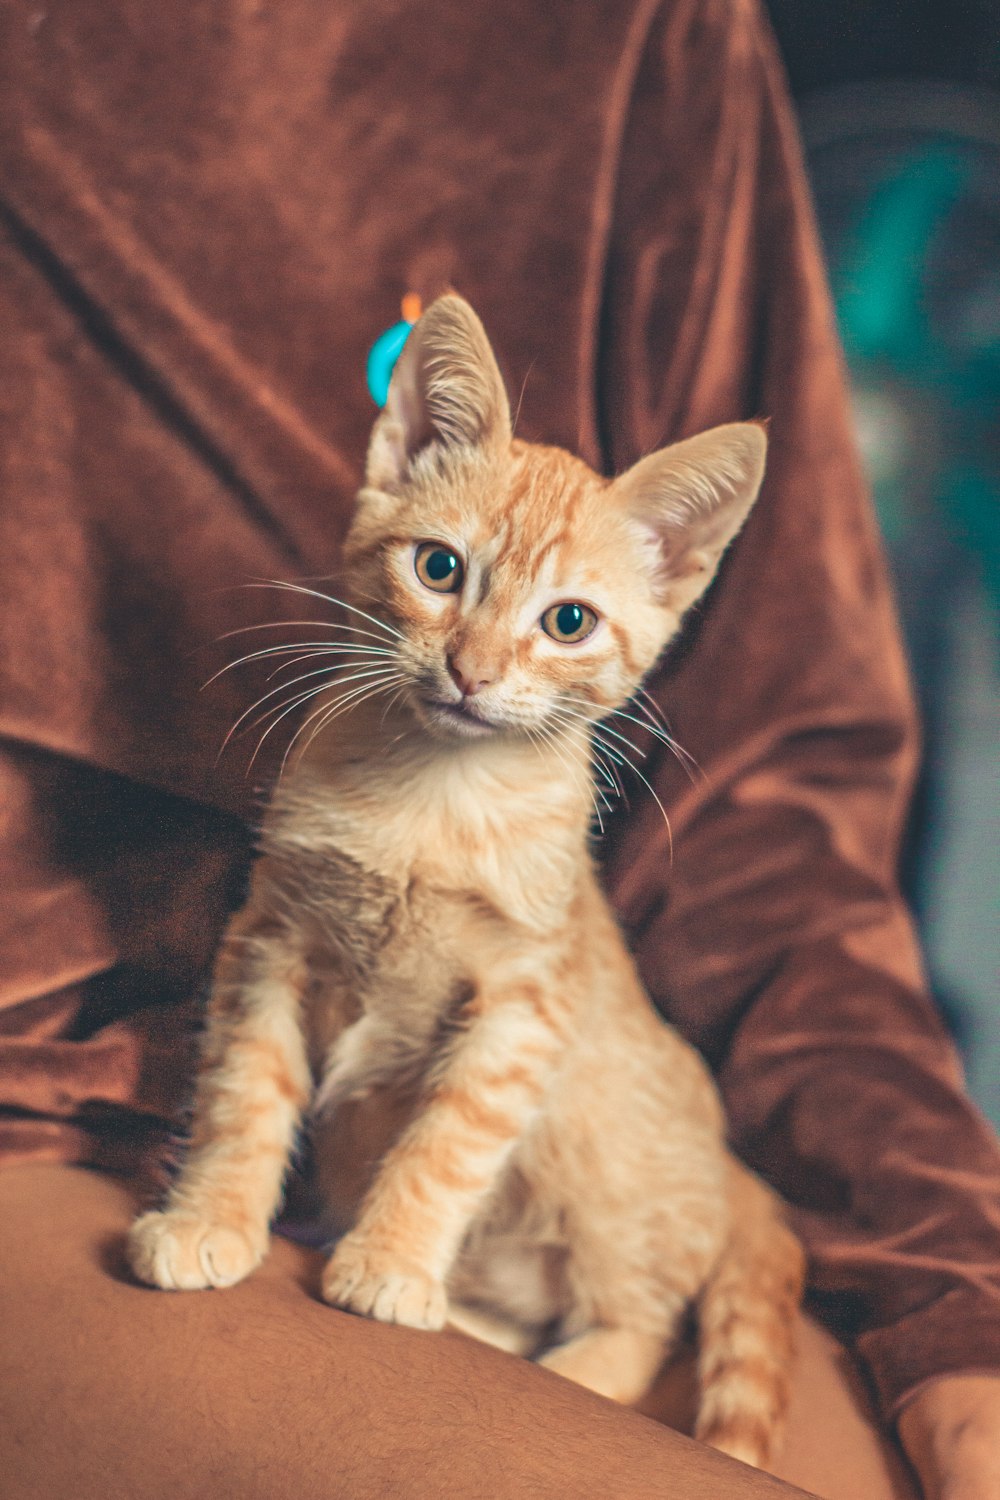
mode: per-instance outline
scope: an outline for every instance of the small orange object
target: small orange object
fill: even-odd
[[[404,321],[413,324],[418,321],[422,313],[422,300],[418,293],[409,292],[402,298],[401,307],[401,314]]]

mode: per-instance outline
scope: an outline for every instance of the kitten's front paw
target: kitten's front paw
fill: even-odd
[[[443,1327],[447,1316],[447,1298],[444,1286],[412,1263],[372,1248],[348,1235],[340,1243],[323,1273],[322,1284],[323,1298],[329,1303],[386,1322],[392,1322],[415,1328],[436,1330]]]
[[[149,1212],[135,1221],[129,1232],[126,1245],[127,1260],[136,1276],[150,1285],[169,1290],[187,1290],[230,1286],[243,1279],[260,1263],[266,1250],[266,1235],[256,1245],[240,1230],[206,1220],[180,1210]]]

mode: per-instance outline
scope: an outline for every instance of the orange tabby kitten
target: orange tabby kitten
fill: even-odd
[[[652,1010],[599,885],[587,844],[595,794],[591,754],[614,759],[616,742],[595,726],[634,695],[747,516],[762,480],[766,440],[758,424],[726,425],[655,454],[611,482],[565,452],[513,440],[507,396],[485,331],[464,300],[442,297],[417,324],[394,373],[387,407],[376,423],[345,558],[352,622],[292,760],[268,813],[248,904],[230,923],[216,968],[190,1148],[164,1207],[133,1225],[128,1250],[137,1276],[164,1289],[228,1286],[250,1273],[264,1256],[295,1134],[318,1084],[320,1169],[345,1232],[323,1273],[327,1301],[384,1320],[437,1330],[449,1319],[619,1401],[635,1402],[648,1388],[693,1306],[700,1326],[700,1438],[758,1465],[769,1457],[785,1404],[792,1328],[801,1288],[802,1255],[770,1193],[726,1151],[720,1102],[700,1057]],[[367,1184],[345,1182],[350,1131],[365,1136],[376,1163]]]

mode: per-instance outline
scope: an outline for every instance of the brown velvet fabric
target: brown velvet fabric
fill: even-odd
[[[763,496],[714,589],[657,680],[656,692],[700,774],[652,752],[655,781],[673,822],[673,854],[655,806],[637,794],[606,840],[607,878],[659,1005],[718,1068],[737,1144],[795,1203],[823,1309],[855,1338],[887,1411],[925,1379],[949,1369],[1000,1368],[1000,1158],[994,1138],[962,1096],[957,1062],[922,987],[918,955],[893,882],[896,847],[917,752],[908,689],[877,539],[848,435],[841,369],[787,101],[760,14],[746,0],[500,0],[488,6],[449,0],[289,0],[151,7],[142,0],[12,1],[2,11],[0,402],[4,412],[0,557],[0,880],[0,1143],[6,1155],[127,1164],[145,1155],[182,1095],[198,986],[226,911],[239,899],[254,813],[276,763],[270,745],[248,779],[246,745],[215,761],[226,728],[263,687],[264,672],[231,673],[201,694],[223,630],[289,614],[279,595],[237,588],[250,577],[315,575],[333,569],[374,411],[364,388],[364,353],[409,288],[428,297],[452,282],[483,315],[520,410],[519,434],[575,447],[595,465],[619,469],[656,444],[730,418],[769,414],[773,449]]]

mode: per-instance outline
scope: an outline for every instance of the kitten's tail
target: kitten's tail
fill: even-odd
[[[699,1301],[699,1382],[701,1394],[695,1436],[725,1453],[761,1468],[776,1451],[788,1402],[795,1324],[803,1287],[805,1260],[801,1245],[783,1221],[780,1203],[761,1181],[734,1161],[731,1166],[732,1227],[728,1243]]]

